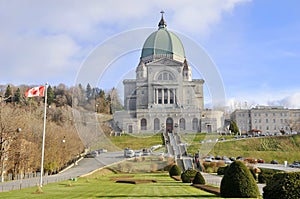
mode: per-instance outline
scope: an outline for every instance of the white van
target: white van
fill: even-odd
[[[129,150],[124,151],[125,157],[129,158],[128,157],[130,158],[135,156],[135,152],[133,150],[127,149]]]

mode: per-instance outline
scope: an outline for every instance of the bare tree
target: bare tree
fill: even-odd
[[[13,105],[6,105],[3,101],[0,105],[0,156],[0,160],[1,164],[0,167],[1,177],[1,181],[3,181],[5,172],[5,169],[9,155],[10,155],[9,152],[13,142],[17,138],[18,134],[24,126],[24,124],[22,121],[22,115],[20,109],[16,109],[11,106]]]

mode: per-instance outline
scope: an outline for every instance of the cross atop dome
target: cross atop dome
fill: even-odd
[[[166,28],[167,25],[163,17],[164,11],[163,10],[159,13],[161,13],[161,19],[158,25],[159,29],[164,28]]]

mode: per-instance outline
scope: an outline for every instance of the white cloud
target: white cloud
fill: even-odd
[[[235,97],[231,96],[227,98],[227,107],[229,111],[232,111],[236,109],[247,109],[252,108],[258,105],[275,106],[282,106],[286,108],[299,108],[300,110],[300,90],[286,89],[287,90],[282,90],[275,93],[269,90],[261,90],[250,92],[237,92],[235,93]]]
[[[269,105],[279,105],[289,108],[300,108],[300,91],[299,91],[297,92],[296,92],[290,95],[279,100],[271,101],[270,100]]]
[[[101,1],[91,0],[86,2],[77,0],[71,1],[66,0],[58,2],[52,1],[33,1],[35,0],[22,1],[12,0],[12,1],[0,1],[0,24],[1,28],[0,37],[0,83],[12,83],[16,84],[29,83],[33,83],[33,76],[38,76],[41,70],[47,76],[46,79],[53,79],[68,84],[73,82],[63,82],[66,80],[71,80],[76,72],[82,60],[78,60],[88,54],[86,51],[108,37],[121,31],[133,28],[150,27],[156,27],[160,17],[159,10],[164,9],[166,13],[165,16],[170,29],[180,30],[184,33],[193,35],[197,34],[206,35],[210,33],[210,26],[214,25],[220,22],[223,13],[230,12],[239,4],[245,2],[250,2],[247,0],[218,0],[196,1],[192,0],[184,1],[163,1],[159,0],[149,1],[132,0],[126,2],[121,0],[109,1]]]

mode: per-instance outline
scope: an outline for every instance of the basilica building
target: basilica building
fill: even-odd
[[[215,121],[205,119],[203,88],[204,79],[192,79],[192,71],[185,53],[184,47],[178,36],[167,29],[167,25],[162,13],[161,19],[158,25],[158,30],[149,35],[145,41],[142,50],[140,59],[136,71],[136,79],[126,79],[123,81],[124,87],[124,111],[119,111],[114,114],[114,122],[123,132],[130,133],[154,133],[163,131],[172,132],[176,131],[185,132],[189,132],[214,131],[216,127]]]

